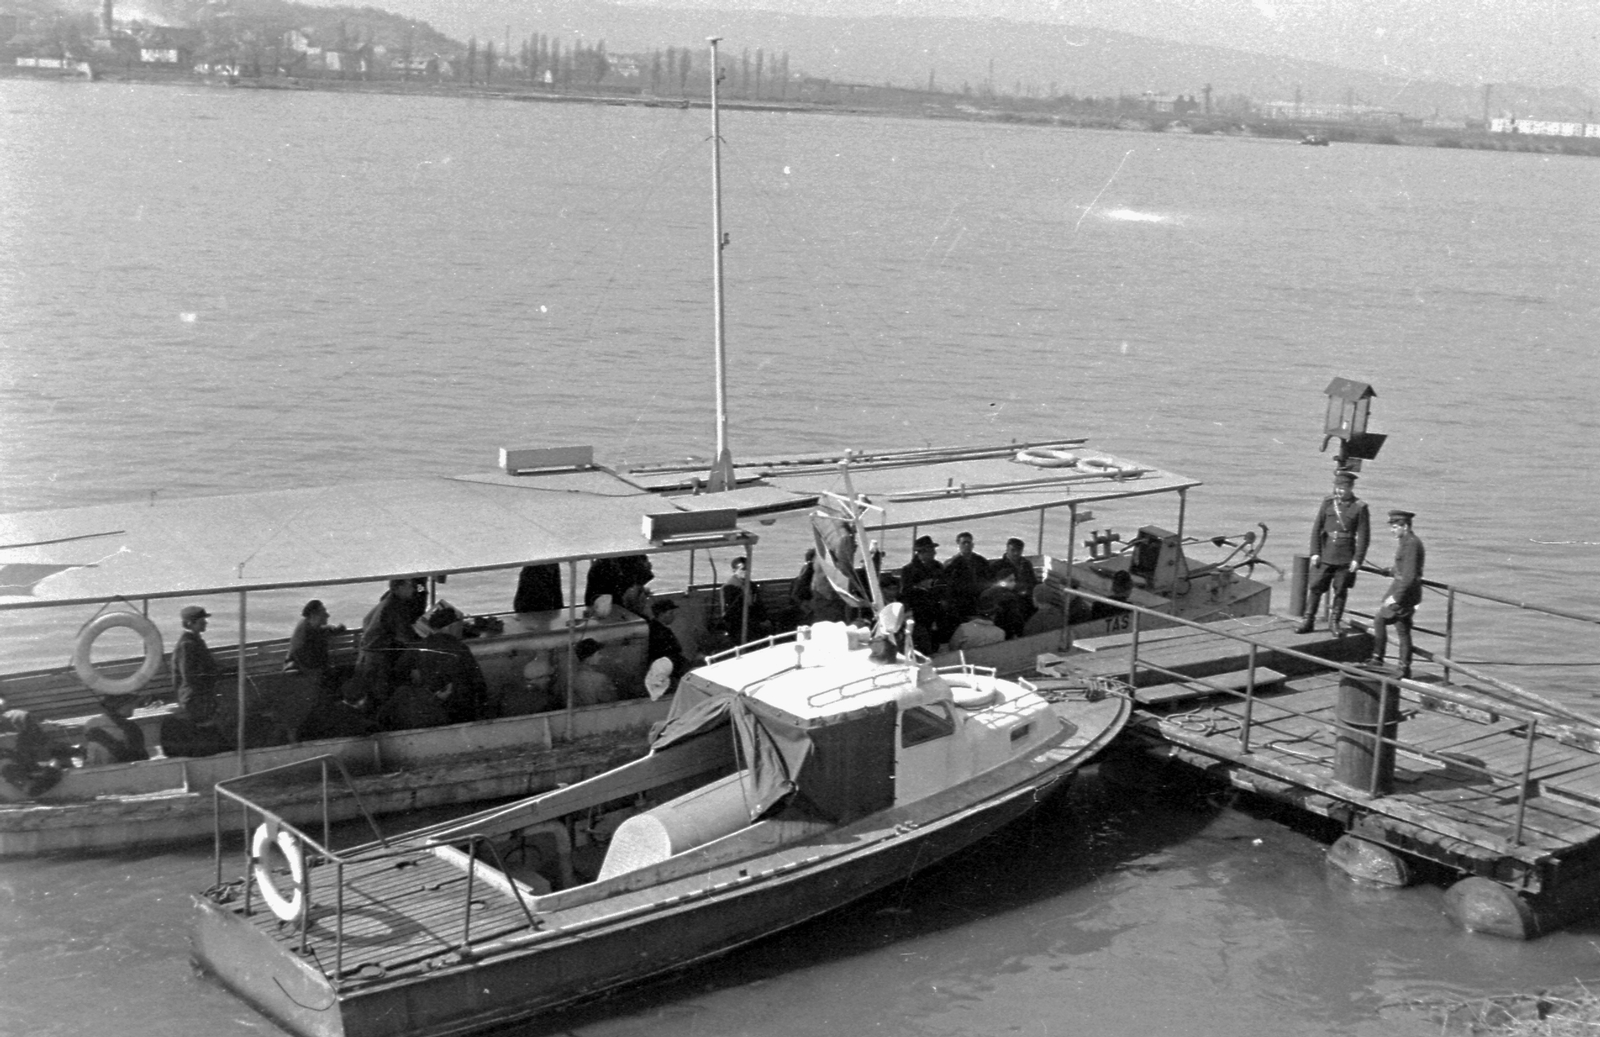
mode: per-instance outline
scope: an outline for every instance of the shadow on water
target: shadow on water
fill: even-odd
[[[1136,875],[1160,870],[1162,857],[1173,847],[1199,835],[1221,815],[1223,804],[1213,797],[1131,789],[1102,780],[1097,767],[1089,767],[1068,788],[1045,801],[1037,809],[988,838],[911,877],[828,914],[718,957],[498,1032],[508,1037],[540,1037],[571,1032],[734,988],[759,984],[788,973],[867,955],[895,945],[1005,916],[1128,872]],[[1112,934],[1085,932],[1074,937],[1083,953],[1093,951]]]

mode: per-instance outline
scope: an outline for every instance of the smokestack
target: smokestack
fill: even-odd
[[[104,0],[101,13],[101,26],[102,34],[108,37],[112,35],[113,31],[113,0]]]

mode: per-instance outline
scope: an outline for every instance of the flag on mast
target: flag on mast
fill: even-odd
[[[817,509],[810,515],[818,570],[841,600],[852,606],[863,606],[868,599],[865,588],[861,587],[855,576],[855,559],[857,548],[855,518],[844,501],[830,494],[822,496]]]

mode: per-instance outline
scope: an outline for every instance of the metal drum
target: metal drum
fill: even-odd
[[[1386,689],[1383,681],[1376,677],[1359,677],[1347,674],[1341,680],[1335,713],[1342,726],[1336,731],[1335,750],[1335,781],[1380,796],[1394,791],[1394,745],[1379,743],[1377,735],[1391,740],[1396,738],[1399,720],[1399,688],[1391,683]]]

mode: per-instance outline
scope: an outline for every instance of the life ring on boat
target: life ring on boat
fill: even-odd
[[[1044,447],[1031,447],[1019,451],[1014,458],[1018,462],[1044,468],[1071,467],[1077,465],[1080,460],[1079,456],[1065,449]]]
[[[77,640],[71,662],[78,677],[90,690],[102,695],[126,695],[136,693],[154,677],[162,662],[164,654],[162,638],[158,629],[148,617],[137,613],[117,611],[100,614],[84,627]],[[144,644],[144,661],[135,672],[124,678],[112,679],[95,670],[92,663],[92,645],[104,631],[125,626],[140,635]]]
[[[944,679],[951,689],[953,702],[956,706],[970,710],[983,708],[994,702],[1000,694],[993,677],[984,678],[969,674],[945,674]]]
[[[254,830],[251,847],[251,855],[254,879],[264,901],[275,916],[287,923],[301,920],[305,906],[305,869],[304,858],[293,835],[289,832],[281,830],[275,822],[265,821]],[[278,889],[267,866],[267,852],[274,844],[288,863],[292,892],[287,898]]]
[[[1077,463],[1078,467],[1088,470],[1104,471],[1109,470],[1119,470],[1123,467],[1116,462],[1101,458],[1082,458]]]

